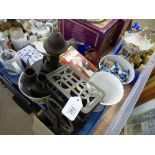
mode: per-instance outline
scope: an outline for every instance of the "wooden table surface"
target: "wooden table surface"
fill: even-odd
[[[111,122],[126,99],[130,92],[132,88],[132,85],[125,85],[124,88],[125,92],[124,90],[124,95],[122,100],[117,104],[110,107],[109,108],[105,114],[104,113],[103,117],[98,125],[94,131],[94,133],[92,134],[99,135],[104,134],[104,133]],[[137,105],[143,104],[143,103],[148,101],[153,98],[155,98],[155,67],[151,74],[150,78],[147,83],[141,95],[138,100]],[[152,95],[146,95],[146,93],[150,93]]]
[[[93,133],[93,134],[98,135],[104,134],[110,124],[117,113],[120,109],[126,99],[131,91],[133,86],[130,84],[126,85],[124,85],[124,95],[121,101],[115,105],[109,107],[108,109],[101,119],[99,123],[95,129]],[[115,47],[110,47],[103,53],[102,57],[109,54],[112,54],[112,52],[116,47],[120,40],[116,43]],[[152,72],[152,75],[151,76],[155,75],[155,68]]]
[[[104,133],[106,130],[108,126],[111,122],[115,115],[117,114],[118,110],[119,110],[126,99],[132,88],[132,85],[128,84],[130,85],[125,85],[124,88],[124,95],[121,101],[117,104],[109,107],[105,114],[104,113],[103,117],[98,125],[94,131],[94,133],[92,134],[99,135],[104,134]]]

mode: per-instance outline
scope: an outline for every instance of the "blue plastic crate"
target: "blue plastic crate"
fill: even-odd
[[[92,112],[89,114],[87,122],[85,124],[81,129],[78,134],[81,135],[89,135],[93,134],[95,128],[96,128],[100,121],[103,116],[104,118],[104,115],[108,108],[108,106],[106,106],[99,112]]]
[[[8,73],[1,63],[0,64],[0,74],[7,78],[10,82],[16,85],[18,85],[19,74],[15,75],[12,75]]]
[[[88,119],[86,123],[84,125],[80,130],[78,134],[81,135],[85,135],[89,134],[88,135],[92,134],[98,123],[101,118],[102,118],[108,107],[106,106],[99,112],[91,112],[88,117]],[[11,83],[17,86],[18,86],[18,80],[20,75],[12,75],[8,74],[6,70],[0,62],[0,74],[7,78],[10,82]],[[39,108],[42,108],[44,111],[46,108],[44,104],[39,104],[39,103],[37,104],[41,107]]]
[[[101,119],[104,115],[108,108],[108,106],[104,106],[104,108],[99,112],[92,112],[88,115],[88,119],[81,129],[79,130],[78,135],[89,135],[93,134],[94,130],[97,126]],[[45,110],[46,109],[46,105],[44,104],[37,104],[39,105],[41,109]]]

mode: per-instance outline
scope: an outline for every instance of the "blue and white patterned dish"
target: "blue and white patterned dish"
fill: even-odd
[[[22,61],[26,63],[27,66],[31,65],[38,61],[38,60],[43,59],[43,54],[38,51],[30,45],[27,45],[27,46],[17,52],[17,53],[20,57]]]
[[[104,71],[109,72],[117,77],[123,84],[127,84],[131,82],[134,79],[135,75],[134,69],[132,65],[124,58],[120,56],[116,55],[109,55],[105,56],[100,60],[99,67],[101,71]]]

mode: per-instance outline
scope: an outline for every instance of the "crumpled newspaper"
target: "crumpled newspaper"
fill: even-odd
[[[125,35],[123,39],[124,46],[128,47],[127,48],[133,52],[138,53],[145,52],[152,48],[153,47],[153,43],[151,43],[151,40],[147,38],[147,36],[145,32],[141,32],[133,33],[125,32]]]

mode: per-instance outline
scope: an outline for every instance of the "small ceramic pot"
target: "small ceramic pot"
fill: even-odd
[[[27,88],[27,83],[26,85],[23,81],[24,76],[24,72],[23,71],[19,78],[18,82],[18,86],[23,95],[27,97],[33,102],[39,104],[37,103],[41,104],[45,104],[50,97],[50,92],[49,94],[45,96],[45,94],[43,97],[42,93],[40,97],[39,94],[37,97],[32,95],[27,89],[26,86]]]
[[[46,88],[47,81],[48,81],[46,77],[46,74],[42,73],[39,73],[36,78],[36,81],[30,89],[30,93],[32,96],[39,97],[43,97],[49,95],[49,92]]]
[[[11,41],[16,51],[20,50],[21,49],[27,45],[28,45],[28,41],[27,38],[24,33],[22,29],[23,28],[18,27],[14,27],[9,30],[10,38]]]
[[[42,89],[44,89],[48,80],[47,79],[46,74],[42,73],[40,73],[37,75],[36,82],[37,84],[41,86]]]
[[[24,81],[30,82],[34,82],[36,78],[36,74],[37,75],[35,71],[32,67],[29,67],[25,69],[24,74]]]

